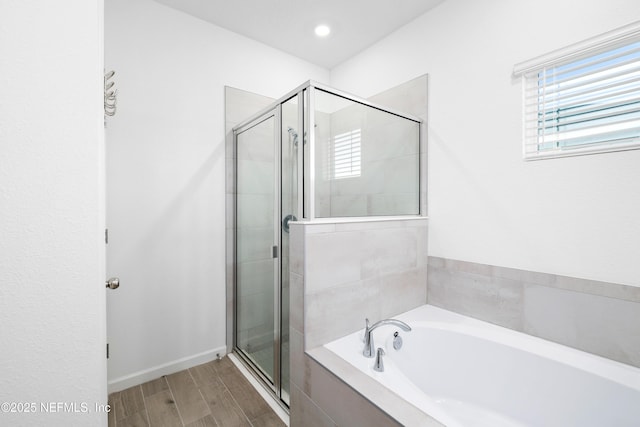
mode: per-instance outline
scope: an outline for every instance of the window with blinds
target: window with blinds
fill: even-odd
[[[332,179],[340,179],[354,177],[359,177],[361,174],[361,129],[356,129],[351,131],[335,135],[333,139],[330,162],[331,166],[331,175]]]
[[[621,37],[614,42],[610,41],[571,52],[564,52],[560,59],[547,61],[539,66],[531,66],[522,75],[524,79],[524,159],[535,159],[640,148],[640,37]]]

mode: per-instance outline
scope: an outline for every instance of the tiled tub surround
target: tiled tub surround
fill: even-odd
[[[305,348],[310,349],[362,328],[366,317],[372,322],[401,313],[426,302],[427,254],[427,218],[418,219],[312,223],[302,224],[303,233],[291,233],[291,276],[304,279],[304,320]],[[298,250],[301,236],[303,240],[303,251]]]
[[[290,269],[291,273],[291,408],[291,426],[327,426],[344,425],[355,426],[439,425],[435,421],[366,376],[326,349],[322,345],[362,328],[366,317],[373,321],[391,317],[426,303],[427,245],[427,219],[414,217],[403,219],[388,219],[321,222],[292,224],[291,231]]]
[[[400,425],[433,426],[441,424],[362,373],[323,346],[331,340],[362,329],[362,319],[368,315],[372,321],[397,315],[419,305],[428,298],[430,304],[632,365],[639,366],[640,338],[633,328],[640,323],[640,288],[426,256],[426,219],[380,222],[351,222],[299,223],[292,225],[291,242],[291,425],[328,426],[395,426]],[[404,229],[419,226],[420,220],[425,227],[414,242]],[[425,285],[423,273],[428,275],[428,286]],[[412,257],[415,246],[415,264]]]
[[[636,287],[475,263],[434,257],[428,257],[428,296],[429,304],[565,345],[640,368],[640,287]]]

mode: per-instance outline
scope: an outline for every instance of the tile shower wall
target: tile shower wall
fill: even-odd
[[[358,104],[351,105],[329,114],[317,114],[316,143],[317,174],[316,179],[316,202],[319,207],[317,214],[321,217],[390,215],[397,214],[418,214],[418,154],[419,125],[414,122]],[[338,161],[335,156],[341,155],[333,152],[334,139],[339,135],[345,135],[355,131],[360,131],[360,147],[357,156],[360,160],[360,168],[356,176],[340,178],[332,177],[333,163]]]
[[[428,75],[425,74],[370,97],[369,101],[391,108],[412,114],[424,120],[420,127],[421,138],[420,145],[420,174],[419,178],[420,198],[420,211],[426,215],[427,211],[427,138],[428,100]]]
[[[428,298],[430,304],[595,354],[640,368],[640,335],[637,330],[640,323],[640,288],[635,287],[563,276],[474,263],[435,257],[428,257]]]
[[[424,211],[426,213],[426,179],[416,179],[419,162],[423,162],[422,170],[426,171],[426,144],[421,147],[419,157],[416,143],[419,129],[426,136],[425,128],[399,118],[359,104],[352,104],[331,113],[316,112],[316,157],[317,161],[316,192],[317,217],[389,215],[396,213],[417,213],[419,187],[423,191]],[[371,101],[412,114],[426,121],[427,89],[427,76],[424,75],[373,97]],[[331,178],[331,145],[335,136],[356,130],[361,128],[361,171],[359,176],[340,179]]]
[[[367,316],[372,322],[393,316],[426,303],[427,251],[427,218],[362,222],[300,223],[292,224],[290,257],[291,281],[291,382],[292,390],[291,413],[292,424],[304,414],[305,419],[316,419],[316,425],[398,425],[395,422],[311,358],[304,352],[362,328]],[[358,417],[353,416],[353,407],[358,408]]]

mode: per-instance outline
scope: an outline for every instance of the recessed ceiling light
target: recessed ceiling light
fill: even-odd
[[[315,34],[319,37],[325,37],[330,34],[331,30],[327,25],[318,25],[315,29]]]

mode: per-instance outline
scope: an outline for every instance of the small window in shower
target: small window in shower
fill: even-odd
[[[348,132],[338,134],[333,137],[333,142],[330,153],[331,179],[341,179],[361,176],[361,129],[356,129]]]

